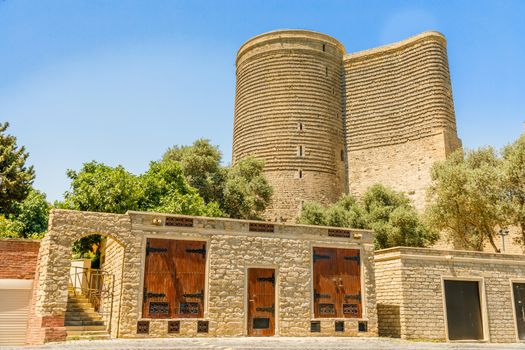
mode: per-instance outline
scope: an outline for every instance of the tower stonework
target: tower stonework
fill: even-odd
[[[360,197],[371,184],[380,183],[407,194],[419,210],[423,208],[426,187],[430,181],[430,168],[433,162],[443,159],[461,144],[457,134],[447,58],[445,37],[435,32],[427,32],[395,44],[346,55],[345,48],[337,40],[324,34],[303,30],[281,30],[259,35],[249,40],[238,50],[232,163],[250,155],[265,161],[265,174],[274,191],[272,204],[265,214],[266,218],[273,221],[294,221],[305,201],[316,201],[326,204],[333,203],[343,194],[348,192]]]
[[[424,208],[426,187],[430,184],[430,168],[435,161],[443,160],[461,144],[457,136],[455,117],[446,48],[445,38],[437,32],[426,32],[398,43],[345,56],[344,61],[346,92],[346,140],[348,159],[348,180],[350,193],[360,195],[370,186],[376,183],[381,183],[397,191],[405,192],[420,211]]]
[[[288,30],[263,34],[248,41],[240,48],[237,57],[237,72],[233,148],[233,164],[249,154],[265,161],[265,174],[274,190],[273,201],[265,216],[272,220],[288,220],[297,217],[303,201],[317,201],[326,204],[336,201],[345,190],[345,173],[342,112],[342,63],[344,48],[338,41],[326,35],[308,31]]]

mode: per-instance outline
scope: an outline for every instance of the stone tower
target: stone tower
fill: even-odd
[[[300,30],[284,30],[263,34],[252,38],[239,49],[236,62],[237,70],[233,147],[233,163],[250,154],[265,161],[265,174],[274,189],[273,202],[267,213],[267,219],[276,220],[296,218],[303,201],[315,200],[326,204],[334,201],[345,191],[344,144],[342,110],[342,80],[344,47],[336,40],[324,34]]]
[[[423,209],[425,190],[430,181],[430,168],[433,162],[443,159],[461,144],[457,136],[445,38],[437,32],[427,32],[395,44],[347,55],[345,49],[337,40],[324,34],[302,30],[281,30],[259,35],[249,40],[238,50],[232,163],[250,155],[265,160],[265,174],[274,189],[273,203],[266,213],[267,220],[294,221],[305,201],[316,201],[326,204],[336,201],[342,194],[349,192],[358,196],[374,183],[381,183],[409,195],[418,209]]]

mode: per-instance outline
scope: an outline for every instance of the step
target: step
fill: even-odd
[[[97,326],[104,325],[104,321],[100,320],[86,320],[76,321],[66,319],[64,323],[66,327],[67,326]]]
[[[67,331],[67,336],[88,336],[105,335],[109,335],[109,333],[105,330],[95,330],[91,331],[75,330],[70,330],[72,331]]]
[[[66,341],[85,340],[107,340],[111,339],[108,333],[104,335],[91,335],[83,336],[85,335],[79,336],[68,336],[66,337]]]
[[[102,321],[103,319],[102,317],[98,316],[74,316],[66,315],[65,319],[66,323],[68,321]]]
[[[103,325],[94,325],[90,326],[67,326],[65,327],[67,332],[72,331],[106,331],[106,327]]]
[[[92,308],[73,307],[69,307],[66,308],[66,312],[81,312],[92,313],[96,311]]]

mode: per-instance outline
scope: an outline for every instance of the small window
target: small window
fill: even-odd
[[[302,170],[299,170],[298,174],[300,179],[301,178],[303,177],[303,173]]]
[[[341,150],[340,153],[340,160],[343,161],[345,160],[344,154],[344,150]]]
[[[335,321],[335,332],[344,332],[345,329],[344,325],[344,321]]]
[[[299,122],[298,125],[298,129],[299,131],[303,131],[303,123]]]
[[[305,151],[303,146],[301,144],[300,146],[299,144],[297,153],[299,157],[304,157]]]
[[[367,332],[367,322],[365,321],[360,321],[358,324],[358,331],[361,332]]]
[[[311,321],[311,332],[316,333],[321,332],[321,328],[320,321]]]
[[[322,47],[322,51],[325,52],[326,50],[326,44],[323,44]]]
[[[328,67],[325,67],[325,74],[328,78]]]

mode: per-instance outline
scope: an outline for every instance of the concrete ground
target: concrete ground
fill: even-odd
[[[285,338],[190,338],[155,339],[133,340],[120,339],[114,340],[82,341],[72,341],[64,343],[47,344],[42,346],[22,347],[0,347],[1,350],[8,349],[48,349],[55,350],[62,349],[75,350],[79,349],[102,350],[135,350],[144,349],[153,350],[157,349],[184,350],[252,350],[294,349],[298,350],[331,349],[342,350],[379,349],[398,350],[402,349],[423,350],[446,349],[525,349],[525,343],[517,344],[493,344],[471,343],[442,343],[410,342],[397,339],[377,338],[317,338],[313,337],[307,338],[293,338],[287,337]]]

